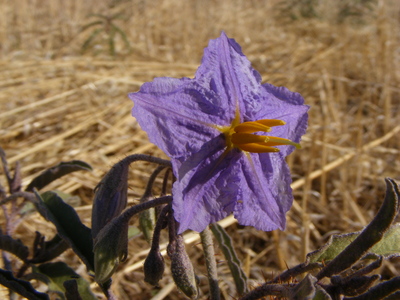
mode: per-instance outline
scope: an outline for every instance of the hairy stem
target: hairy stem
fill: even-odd
[[[209,285],[210,287],[210,300],[220,300],[220,292],[218,284],[217,266],[216,265],[215,255],[212,237],[212,234],[208,226],[200,234],[202,244],[207,268]]]

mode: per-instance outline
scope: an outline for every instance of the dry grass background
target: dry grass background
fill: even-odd
[[[311,107],[308,131],[302,142],[302,149],[294,152],[288,159],[293,174],[295,203],[288,215],[287,231],[267,233],[229,223],[227,229],[232,235],[245,270],[253,281],[253,286],[285,269],[303,261],[306,253],[322,245],[332,233],[358,231],[369,222],[379,207],[384,193],[384,177],[400,178],[400,102],[399,1],[377,1],[372,12],[366,12],[362,23],[338,22],[335,18],[336,1],[321,1],[319,7],[323,17],[289,22],[276,8],[277,1],[222,0],[185,1],[171,0],[86,1],[74,0],[0,0],[0,144],[6,152],[12,166],[20,161],[25,185],[45,168],[66,160],[81,159],[92,165],[94,171],[90,173],[79,172],[58,180],[48,187],[80,196],[81,202],[76,208],[84,222],[89,225],[93,189],[107,170],[126,154],[145,153],[159,156],[163,155],[147,138],[130,114],[132,104],[126,93],[136,91],[142,83],[158,76],[182,77],[193,76],[209,39],[218,37],[221,30],[237,40],[265,81],[301,93]],[[141,261],[148,246],[141,237],[130,241],[128,260],[114,277],[114,292],[121,299],[150,299],[155,293],[143,280]],[[129,51],[119,36],[116,40],[116,56],[110,57],[104,35],[99,37],[85,54],[81,54],[81,46],[93,30],[80,31],[83,26],[94,20],[90,13],[112,14],[123,10],[125,19],[115,21],[125,32],[131,45]],[[19,225],[16,236],[29,243],[37,229],[51,237],[53,226],[34,214]],[[153,167],[138,163],[131,167],[129,199],[132,204],[136,202]],[[217,250],[222,289],[225,299],[232,299],[235,294],[222,254]],[[166,274],[161,284],[163,289],[155,299],[183,299],[170,282],[171,278]],[[187,247],[200,275],[205,275],[200,245],[194,239]],[[86,277],[84,268],[72,252],[68,251],[60,257]],[[383,274],[398,273],[398,263],[393,262],[384,264]],[[201,287],[206,293],[207,285],[203,277]]]

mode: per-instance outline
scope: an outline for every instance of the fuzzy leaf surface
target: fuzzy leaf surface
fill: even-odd
[[[94,264],[93,243],[90,229],[81,222],[75,210],[71,206],[67,204],[55,193],[51,191],[49,191],[40,195],[35,193],[39,201],[36,204],[37,209],[42,216],[47,220],[53,223],[57,229],[58,234],[65,240],[85,264],[88,270],[94,270]]]
[[[330,261],[334,258],[346,248],[355,238],[359,236],[360,232],[353,232],[355,233],[350,233],[338,235],[333,235],[326,244],[319,249],[315,251],[308,254],[307,257],[309,257],[311,263],[316,262]],[[374,245],[369,251],[369,253],[380,255],[387,257],[400,253],[400,223],[397,223],[390,228],[385,234],[381,241]]]
[[[48,295],[39,292],[34,289],[30,283],[30,282],[23,280],[15,278],[11,272],[0,269],[0,284],[17,293],[31,300],[49,300],[49,299]]]
[[[78,288],[79,295],[84,299],[91,300],[95,300],[97,299],[94,295],[90,289],[89,283],[75,272],[74,270],[69,267],[63,262],[57,262],[53,263],[49,263],[43,264],[35,268],[36,272],[45,275],[49,280],[48,285],[50,290],[57,292],[66,293],[66,290],[63,283],[72,279],[76,281]]]
[[[67,162],[62,162],[59,164],[46,170],[32,180],[26,189],[26,191],[33,191],[33,187],[39,190],[41,189],[50,183],[61,177],[73,172],[82,170],[91,171],[92,167],[88,164],[82,161],[78,160],[75,160]]]
[[[9,252],[13,254],[17,257],[24,261],[26,260],[29,254],[29,250],[20,240],[16,240],[11,237],[7,235],[0,234],[0,249]]]

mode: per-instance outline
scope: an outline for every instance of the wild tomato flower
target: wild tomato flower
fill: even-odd
[[[304,100],[299,93],[294,93],[283,87],[276,87],[270,84],[261,84],[261,76],[251,65],[236,42],[222,33],[220,37],[210,41],[194,79],[156,78],[152,82],[144,83],[139,92],[128,95],[134,102],[132,114],[147,133],[150,140],[165,152],[171,160],[176,181],[173,186],[173,209],[176,220],[180,223],[179,232],[189,229],[201,232],[208,224],[218,221],[232,213],[240,224],[253,226],[258,229],[266,231],[285,228],[285,215],[292,205],[291,179],[289,170],[284,158],[299,146],[300,137],[306,132],[309,107],[303,104]]]

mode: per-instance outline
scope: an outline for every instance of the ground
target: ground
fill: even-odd
[[[369,222],[377,211],[384,196],[384,177],[400,178],[400,116],[398,7],[391,1],[371,1],[371,6],[354,7],[361,13],[358,17],[344,17],[339,7],[316,1],[314,9],[318,17],[301,14],[296,6],[289,10],[291,1],[175,1],[99,1],[56,1],[19,1],[1,1],[0,22],[0,145],[6,153],[12,170],[18,160],[21,164],[24,186],[44,169],[68,160],[82,160],[94,167],[92,172],[78,172],[53,182],[46,190],[55,189],[79,196],[80,202],[75,204],[82,221],[90,226],[93,189],[112,165],[130,153],[146,153],[166,158],[148,139],[130,113],[132,105],[126,94],[138,90],[141,84],[157,76],[192,77],[200,62],[202,53],[209,39],[218,37],[222,29],[238,42],[264,81],[299,92],[311,107],[308,130],[301,143],[302,147],[287,158],[292,173],[295,202],[287,217],[287,229],[282,232],[262,232],[230,222],[225,223],[253,286],[304,260],[305,254],[323,245],[332,233],[358,231]],[[114,276],[114,292],[122,299],[148,299],[154,292],[151,287],[143,282],[142,261],[149,246],[141,236],[130,241],[128,259]],[[34,214],[26,217],[17,229],[16,236],[30,245],[36,230],[51,237],[53,226],[38,215]],[[137,203],[153,166],[137,163],[132,165],[129,177],[129,203]],[[187,249],[202,279],[202,290],[207,291],[204,266],[197,234],[188,242]],[[235,295],[228,269],[221,252],[217,250],[221,286],[226,300]],[[164,299],[181,299],[167,272],[160,285],[166,292]],[[73,252],[65,252],[61,258],[82,275],[86,271]],[[384,265],[382,273],[398,273],[398,264],[392,262]],[[111,38],[110,27],[117,25],[123,33]],[[87,41],[96,29],[105,29],[91,40]],[[101,19],[103,23],[85,26]],[[5,222],[1,213],[0,222]]]

